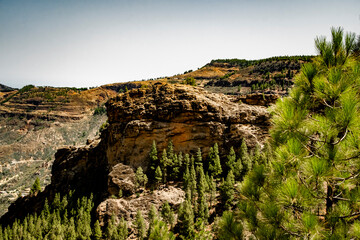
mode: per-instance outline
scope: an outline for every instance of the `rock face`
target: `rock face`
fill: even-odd
[[[56,153],[52,171],[51,184],[38,196],[19,198],[9,209],[8,213],[1,218],[0,224],[6,224],[16,218],[21,218],[29,212],[40,209],[45,198],[52,199],[57,192],[64,194],[73,189],[82,194],[93,193],[97,195],[95,204],[99,218],[104,219],[113,212],[119,215],[130,216],[138,209],[148,209],[151,203],[159,206],[166,200],[175,205],[183,202],[184,194],[181,189],[174,187],[155,191],[134,199],[127,197],[120,199],[109,199],[109,196],[118,194],[120,189],[127,195],[134,193],[134,169],[141,166],[145,171],[149,166],[148,157],[152,142],[156,141],[159,152],[166,147],[169,140],[173,141],[175,152],[193,153],[200,147],[205,156],[210,148],[216,141],[220,148],[228,150],[231,146],[238,147],[244,138],[250,147],[262,142],[267,134],[269,123],[269,116],[265,107],[234,103],[227,96],[207,92],[201,89],[183,85],[174,85],[159,83],[123,93],[112,99],[106,104],[108,117],[108,126],[102,133],[100,138],[91,142],[83,148],[70,147],[61,149]],[[37,202],[36,207],[30,208],[29,203]]]
[[[107,103],[109,125],[108,130],[112,135],[107,139],[107,156],[110,165],[114,166],[118,161],[129,165],[146,169],[148,164],[147,158],[152,142],[156,141],[159,149],[165,148],[169,140],[173,141],[175,151],[194,152],[200,147],[202,152],[206,154],[211,146],[216,142],[222,147],[240,146],[241,140],[245,139],[250,147],[262,142],[266,135],[269,124],[269,117],[265,107],[234,103],[226,96],[207,92],[201,89],[180,85],[162,85],[149,87],[145,89],[137,89],[118,96]]]
[[[117,196],[118,195],[120,190],[122,190],[123,194],[126,195],[130,195],[135,193],[135,174],[133,168],[127,165],[125,165],[121,163],[119,163],[113,167],[111,172],[109,173],[108,178],[108,190],[109,194]]]
[[[158,210],[163,203],[167,201],[170,205],[174,206],[178,206],[184,201],[185,197],[185,192],[179,188],[173,186],[170,186],[155,190],[151,193],[147,192],[138,197],[130,197],[126,198],[114,199],[109,198],[99,204],[97,208],[97,212],[100,224],[104,225],[108,219],[110,219],[112,214],[122,217],[126,220],[130,222],[134,219],[138,210],[140,210],[143,214],[143,216],[146,220],[148,216],[147,213],[153,204]],[[121,220],[118,218],[117,216],[117,220]]]

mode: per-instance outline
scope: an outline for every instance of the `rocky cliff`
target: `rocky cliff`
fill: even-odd
[[[239,146],[244,138],[250,147],[262,142],[266,137],[269,125],[269,116],[265,107],[233,102],[225,95],[212,93],[191,86],[157,83],[122,93],[107,102],[108,126],[101,134],[100,138],[89,142],[85,147],[78,148],[72,147],[63,148],[57,151],[52,169],[51,184],[41,193],[36,196],[29,196],[18,199],[1,219],[0,223],[6,224],[16,218],[20,218],[29,212],[35,211],[41,207],[45,197],[52,199],[57,192],[66,193],[74,188],[78,193],[85,194],[92,192],[97,195],[96,201],[97,211],[100,220],[104,220],[113,213],[130,217],[138,208],[147,208],[151,202],[158,206],[165,200],[175,205],[180,203],[184,196],[183,191],[175,186],[159,189],[153,192],[145,192],[140,201],[132,195],[134,187],[134,169],[140,166],[146,170],[148,166],[148,155],[152,142],[156,141],[159,150],[165,148],[169,140],[173,141],[176,152],[182,151],[188,153],[195,152],[199,147],[206,156],[210,147],[217,141],[220,148],[228,149],[232,146]],[[121,188],[125,193],[126,197],[121,199],[110,199],[110,195],[117,195]]]

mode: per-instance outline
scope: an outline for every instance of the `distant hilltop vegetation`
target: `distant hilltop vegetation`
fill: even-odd
[[[283,95],[286,95],[289,87],[293,86],[294,77],[300,70],[302,64],[310,62],[315,56],[282,56],[256,60],[234,59],[219,59],[213,60],[209,63],[195,71],[190,70],[166,79],[172,82],[181,82],[192,85],[200,86],[209,91],[214,92],[223,93],[229,95],[243,95],[263,93]]]
[[[16,90],[15,88],[12,88],[2,84],[0,84],[0,92],[8,92]]]

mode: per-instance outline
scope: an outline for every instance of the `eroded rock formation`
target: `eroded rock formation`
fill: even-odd
[[[201,89],[183,85],[174,85],[159,83],[142,88],[135,89],[119,95],[107,102],[108,126],[102,133],[101,137],[82,148],[69,147],[58,150],[52,170],[52,183],[41,193],[37,196],[19,198],[9,209],[8,213],[3,216],[0,223],[10,222],[15,218],[21,218],[29,212],[39,210],[46,196],[51,201],[57,191],[64,194],[73,189],[82,194],[93,192],[96,196],[97,214],[101,220],[113,212],[118,215],[132,216],[136,209],[147,209],[151,202],[158,207],[166,200],[175,205],[180,203],[184,197],[184,192],[179,188],[175,187],[159,190],[145,194],[139,198],[110,199],[110,196],[118,194],[120,189],[128,195],[134,194],[134,169],[141,166],[145,171],[149,165],[148,156],[152,142],[156,141],[159,150],[165,148],[169,140],[173,141],[175,152],[193,153],[200,147],[205,156],[210,148],[216,141],[220,148],[228,150],[231,146],[238,147],[244,138],[250,147],[262,142],[267,134],[269,123],[269,116],[265,107],[232,102],[227,96],[207,92]]]
[[[253,106],[231,102],[227,96],[220,94],[210,93],[198,88],[182,85],[166,85],[152,86],[145,89],[137,89],[118,96],[107,102],[109,127],[107,132],[111,133],[107,140],[107,154],[108,162],[112,166],[119,162],[146,169],[148,164],[147,158],[152,142],[155,141],[160,149],[165,148],[169,140],[172,140],[176,151],[193,152],[200,148],[206,154],[211,146],[216,142],[222,147],[240,146],[241,140],[245,139],[250,147],[262,142],[266,135],[269,123],[266,108],[261,106]]]

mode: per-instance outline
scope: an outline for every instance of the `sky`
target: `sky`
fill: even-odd
[[[30,84],[41,86],[92,87],[111,83],[147,79],[178,74],[188,70],[196,70],[212,60],[222,58],[260,59],[274,56],[293,55],[315,55],[314,38],[321,35],[329,37],[331,26],[342,26],[344,30],[360,34],[360,0],[354,0],[273,0],[153,0],[0,0],[0,84],[18,88]]]

